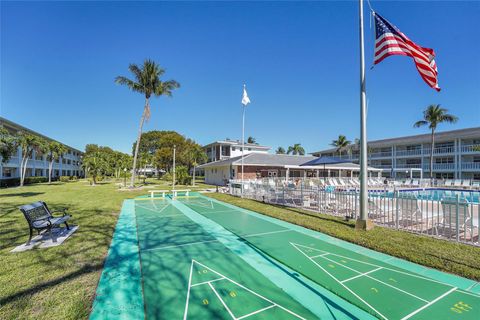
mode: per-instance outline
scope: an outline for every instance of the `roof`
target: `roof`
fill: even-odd
[[[371,147],[385,147],[390,146],[393,144],[408,144],[425,143],[429,143],[431,139],[431,133],[407,136],[368,141],[368,145]],[[466,128],[462,129],[439,132],[435,132],[435,138],[436,142],[440,142],[449,140],[454,139],[458,139],[480,138],[480,127],[474,127],[472,128]],[[331,152],[335,152],[338,148],[331,148],[310,153],[313,154],[326,153]]]
[[[294,169],[312,170],[323,169],[324,165],[310,165],[304,166],[303,164],[318,158],[313,156],[304,156],[290,155],[272,154],[252,153],[244,156],[244,165],[255,166],[280,167]],[[223,160],[207,163],[199,166],[198,168],[221,167],[236,165],[235,166],[241,165],[241,156],[239,156]],[[351,162],[339,163],[325,165],[325,169],[333,169],[352,170],[359,169],[359,165]],[[380,171],[383,169],[377,169],[372,167],[368,167],[368,170],[373,171]]]
[[[240,146],[242,145],[241,141],[237,140],[231,140],[227,139],[225,140],[218,140],[203,146],[203,148],[204,148],[215,145],[220,145],[218,144],[225,145],[231,145]],[[254,143],[245,143],[245,147],[247,147],[268,150],[272,148],[268,146],[264,146]]]
[[[30,133],[41,137],[50,141],[55,141],[60,143],[64,145],[70,149],[75,150],[81,154],[85,153],[82,151],[67,145],[66,144],[46,136],[35,131],[18,124],[5,118],[1,117],[0,118],[0,125],[6,125],[14,128],[20,130],[25,131]]]
[[[312,160],[317,157],[311,156],[283,155],[281,154],[254,153],[250,153],[245,155],[243,161],[244,165],[269,166],[291,166],[300,165],[304,163]],[[241,156],[238,156],[223,160],[212,162],[206,163],[198,167],[200,168],[213,167],[220,166],[241,165]]]

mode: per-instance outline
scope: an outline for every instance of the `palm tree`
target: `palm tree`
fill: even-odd
[[[47,152],[47,159],[49,162],[49,167],[48,182],[50,185],[52,174],[53,164],[55,160],[60,158],[63,154],[67,152],[67,147],[60,143],[56,141],[51,141],[46,144],[45,149],[46,154]]]
[[[2,126],[1,128],[0,126],[0,151],[1,163],[5,163],[9,161],[10,158],[14,155],[16,151],[15,140],[15,136],[13,135],[6,129]]]
[[[190,154],[192,162],[191,163],[193,167],[193,173],[192,186],[195,186],[196,172],[196,167],[200,164],[205,163],[207,160],[207,155],[203,149],[199,146],[195,146],[190,152]]]
[[[339,152],[340,156],[342,155],[342,151],[346,148],[351,144],[351,141],[347,140],[346,136],[344,135],[339,135],[337,140],[333,140],[331,144],[330,145],[334,147],[336,147],[337,150],[335,151]]]
[[[150,99],[152,95],[159,97],[160,96],[172,96],[172,91],[180,87],[179,83],[174,80],[162,81],[159,79],[165,72],[165,70],[152,60],[146,59],[141,67],[135,64],[130,64],[129,67],[130,72],[134,75],[134,80],[121,76],[116,77],[115,82],[122,85],[126,85],[130,89],[135,92],[139,92],[145,96],[145,102],[140,122],[134,156],[133,163],[133,168],[130,187],[134,187],[136,165],[144,121],[149,119],[150,115]]]
[[[249,136],[247,140],[247,143],[250,144],[254,144],[256,143],[256,139],[254,137],[250,136]]]
[[[299,155],[303,155],[305,154],[305,150],[304,149],[301,145],[300,143],[297,143],[292,146],[289,146],[288,149],[287,154]]]
[[[276,154],[285,154],[286,152],[284,148],[280,146],[279,146],[276,151]]]
[[[431,129],[431,139],[430,162],[430,178],[433,179],[433,158],[435,142],[435,131],[438,124],[443,123],[456,123],[459,118],[451,114],[448,114],[448,110],[440,106],[440,104],[434,104],[428,106],[423,113],[423,120],[416,121],[413,127],[419,127],[429,125],[429,129]]]
[[[21,154],[22,156],[20,168],[20,186],[23,186],[25,180],[28,161],[33,155],[33,151],[40,152],[44,149],[45,141],[41,138],[32,134],[22,131],[17,134],[16,141],[17,146],[21,147],[22,152]]]

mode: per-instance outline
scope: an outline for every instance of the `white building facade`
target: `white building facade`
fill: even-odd
[[[203,146],[204,151],[206,152],[208,158],[207,162],[211,162],[229,159],[230,158],[237,157],[242,155],[242,143],[237,140],[231,140],[227,139],[225,140],[220,140]],[[262,146],[257,144],[245,143],[244,155],[252,153],[262,153],[267,154],[271,148],[267,146]]]
[[[66,145],[67,151],[61,158],[54,161],[52,172],[52,177],[67,176],[72,176],[83,177],[84,173],[81,164],[81,160],[84,153],[79,150]],[[27,162],[26,177],[41,176],[47,177],[48,175],[49,163],[46,155],[38,154],[34,151],[32,155]],[[0,156],[0,179],[5,179],[20,178],[20,168],[22,153],[20,146],[10,160],[4,164]],[[44,139],[52,141],[52,139],[4,118],[0,117],[0,126],[4,127],[13,134],[19,131],[23,131],[40,137]]]
[[[383,169],[382,175],[386,177],[407,178],[411,176],[416,178],[429,177],[430,173],[431,134],[426,134],[372,141],[368,142],[368,161],[370,166]],[[435,141],[433,165],[433,177],[439,179],[465,179],[480,180],[480,127],[448,131],[435,133]],[[359,162],[359,148],[355,145],[351,145],[340,153],[335,149],[329,149],[311,153],[315,156],[335,156],[355,162]]]

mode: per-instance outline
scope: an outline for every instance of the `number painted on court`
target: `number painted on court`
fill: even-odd
[[[204,304],[202,305],[208,305],[209,303],[208,299],[203,299],[202,303]]]
[[[203,270],[199,270],[198,273],[199,274],[204,274],[208,273],[208,270],[204,269]]]
[[[234,291],[232,291],[228,294],[233,298],[235,298],[237,295],[238,294]]]
[[[451,311],[456,313],[461,314],[464,312],[468,312],[472,310],[473,308],[468,304],[461,301],[460,301],[456,303],[450,309]]]

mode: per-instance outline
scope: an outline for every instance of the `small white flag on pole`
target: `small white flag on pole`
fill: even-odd
[[[246,89],[246,85],[244,84],[242,100],[241,103],[245,106],[250,103],[250,100],[247,94]]]

